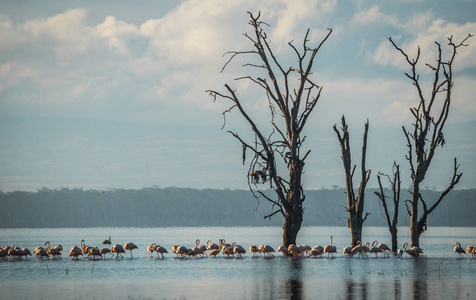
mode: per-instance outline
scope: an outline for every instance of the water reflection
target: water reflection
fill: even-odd
[[[428,276],[428,267],[426,259],[417,259],[419,258],[413,260],[413,279],[411,287],[411,293],[415,299],[429,299],[428,292],[428,280],[423,276]]]
[[[350,278],[345,282],[346,288],[346,295],[345,299],[351,300],[354,299],[367,299],[368,297],[367,280],[364,278],[357,280]]]
[[[289,259],[289,275],[288,284],[287,284],[289,299],[296,300],[304,299],[303,291],[302,270],[302,261],[299,259]]]
[[[401,282],[401,281],[397,279],[395,280],[394,281],[394,298],[395,300],[399,300],[402,299],[402,295],[401,290],[402,289]]]

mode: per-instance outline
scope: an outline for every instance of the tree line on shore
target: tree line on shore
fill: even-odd
[[[210,189],[198,189],[170,187],[166,188],[152,187],[139,189],[119,189],[102,191],[64,188],[58,189],[44,188],[35,192],[18,191],[12,192],[0,192],[0,228],[56,228],[115,227],[178,227],[191,226],[195,227],[232,226],[282,226],[282,219],[278,217],[269,219],[263,219],[273,209],[268,201],[257,201],[248,190]],[[348,214],[346,210],[346,196],[344,187],[330,189],[310,190],[306,191],[306,203],[303,226],[348,226]],[[428,221],[428,226],[454,226],[469,227],[476,226],[474,222],[476,213],[476,188],[466,190],[455,190],[447,196],[447,201],[442,201],[440,209],[434,211]],[[365,226],[386,226],[381,203],[370,187],[365,211],[370,213]],[[410,219],[405,205],[400,205],[400,213],[399,226],[408,226]],[[440,192],[435,190],[422,190],[423,196],[429,199],[437,198]],[[410,197],[409,193],[402,192],[402,201]]]

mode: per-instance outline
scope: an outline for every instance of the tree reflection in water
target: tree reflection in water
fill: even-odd
[[[368,298],[367,289],[367,282],[365,278],[361,278],[360,280],[355,280],[351,278],[350,278],[346,280],[346,295],[345,299],[351,300],[352,299],[366,299]]]
[[[302,263],[301,259],[290,259],[289,269],[288,286],[288,290],[287,294],[289,295],[289,299],[296,300],[305,299],[303,292],[302,270]]]
[[[428,280],[423,277],[428,275],[428,267],[426,259],[421,259],[415,258],[413,265],[414,270],[413,273],[412,292],[414,299],[429,299],[428,292]]]

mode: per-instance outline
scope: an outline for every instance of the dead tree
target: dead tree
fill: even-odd
[[[392,44],[405,58],[410,67],[410,73],[404,73],[412,82],[418,94],[419,104],[409,109],[414,117],[413,130],[408,130],[403,126],[403,131],[407,141],[408,153],[406,157],[410,167],[412,182],[411,200],[406,200],[407,210],[411,219],[410,224],[411,246],[419,246],[420,235],[427,229],[427,218],[461,179],[462,173],[458,173],[459,166],[455,157],[454,162],[453,175],[448,186],[439,196],[433,204],[429,206],[420,193],[420,186],[424,179],[438,146],[444,147],[445,139],[443,132],[450,110],[453,81],[453,64],[458,48],[466,46],[465,42],[473,35],[470,34],[459,43],[455,43],[452,36],[448,38],[448,46],[452,49],[449,61],[443,61],[441,44],[435,42],[439,53],[435,64],[426,64],[430,69],[433,75],[430,95],[425,97],[419,81],[420,77],[416,69],[420,56],[420,47],[415,59],[410,59],[408,55],[389,38]],[[419,215],[419,205],[423,209],[423,213]]]
[[[349,138],[348,126],[346,123],[344,115],[342,118],[342,136],[336,125],[333,126],[338,138],[341,147],[342,159],[344,167],[347,199],[347,206],[346,208],[349,214],[348,225],[351,231],[351,242],[353,247],[356,246],[358,241],[362,241],[362,230],[363,224],[370,213],[363,215],[364,207],[364,200],[366,184],[370,178],[371,170],[366,170],[365,165],[366,160],[367,136],[369,125],[369,120],[365,124],[363,140],[361,164],[361,181],[357,197],[355,194],[353,184],[353,178],[356,167],[355,164],[352,168],[351,156],[351,152]]]
[[[259,128],[257,123],[252,119],[235,89],[225,83],[226,93],[211,90],[207,91],[214,99],[221,98],[231,101],[231,107],[222,114],[225,115],[237,109],[243,118],[247,121],[254,136],[254,140],[248,141],[237,133],[229,131],[241,144],[243,151],[243,164],[245,164],[247,151],[251,152],[253,156],[249,162],[248,185],[253,195],[258,199],[263,198],[272,203],[273,210],[264,218],[270,218],[274,215],[280,213],[284,216],[283,235],[283,242],[285,246],[296,243],[296,239],[303,220],[303,204],[305,197],[301,180],[306,157],[310,154],[310,149],[302,155],[301,148],[305,140],[302,132],[311,113],[315,107],[321,95],[322,87],[317,84],[312,77],[312,69],[314,61],[321,47],[332,33],[331,29],[320,43],[315,47],[310,47],[308,38],[310,30],[308,29],[300,49],[294,46],[293,41],[288,43],[297,58],[297,67],[283,68],[271,48],[269,39],[263,28],[268,25],[260,19],[260,14],[255,16],[249,12],[250,19],[249,23],[255,33],[251,35],[243,34],[253,45],[253,50],[245,51],[234,51],[226,53],[230,56],[223,69],[234,59],[240,55],[249,55],[259,59],[259,63],[247,63],[243,65],[257,71],[262,75],[240,77],[235,80],[248,80],[255,84],[264,91],[268,101],[270,116],[270,127]],[[261,183],[267,183],[274,191],[273,195],[266,194],[256,186],[261,177]],[[281,169],[286,169],[286,174],[278,173]]]
[[[394,161],[392,174],[392,178],[388,175],[380,172],[377,176],[378,181],[379,185],[379,191],[374,192],[380,200],[384,209],[385,217],[391,236],[392,246],[392,251],[396,253],[398,246],[398,240],[397,236],[398,230],[397,231],[400,197],[400,190],[401,186],[400,173],[399,165]],[[381,176],[387,177],[389,183],[392,191],[393,208],[394,210],[393,217],[391,220],[387,203],[387,197],[381,180]]]

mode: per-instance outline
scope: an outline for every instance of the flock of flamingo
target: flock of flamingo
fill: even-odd
[[[236,258],[240,259],[246,251],[243,247],[233,242],[232,244],[226,243],[224,239],[220,239],[218,244],[214,243],[209,239],[205,245],[200,244],[200,240],[196,239],[194,248],[188,248],[184,246],[174,245],[172,251],[178,259],[182,259],[211,257],[215,258],[220,252],[228,258]],[[292,244],[287,247],[283,246],[279,246],[276,251],[269,245],[261,245],[258,247],[250,244],[249,251],[255,258],[261,252],[264,258],[274,258],[276,252],[282,252],[283,256],[287,256],[292,258],[317,257],[323,258],[326,253],[328,258],[334,258],[338,248],[333,243],[333,238],[331,235],[330,240],[330,244],[323,247],[318,245],[311,247],[307,245],[296,245]],[[123,246],[114,243],[111,248],[105,247],[100,248],[96,247],[87,246],[84,240],[81,240],[80,247],[76,246],[71,247],[69,255],[73,260],[79,260],[80,256],[93,260],[104,259],[108,253],[111,259],[115,257],[117,259],[124,258],[122,254],[129,250],[132,259],[132,250],[139,248],[131,241]],[[377,258],[379,253],[385,257],[389,257],[388,251],[390,251],[389,247],[385,244],[375,241],[370,245],[369,241],[363,245],[359,241],[356,247],[344,247],[342,252],[344,256],[351,257],[357,254],[359,258],[367,258],[369,253],[374,254]],[[0,247],[0,261],[12,261],[26,259],[28,255],[32,255],[28,249],[11,246]],[[49,240],[43,245],[36,248],[33,253],[37,259],[61,259],[62,246],[58,245],[51,248]],[[403,249],[398,249],[397,254],[397,258],[402,258],[404,252],[413,258],[419,257],[424,251],[420,248],[415,246],[407,249],[409,243],[404,243]],[[148,256],[153,258],[153,253],[157,252],[157,259],[164,259],[164,253],[168,253],[167,249],[155,243],[151,243],[147,248]],[[453,250],[462,258],[465,253],[472,254],[472,258],[476,258],[476,247],[471,246],[467,246],[466,251],[457,241]],[[102,242],[105,245],[111,245],[111,236]]]

